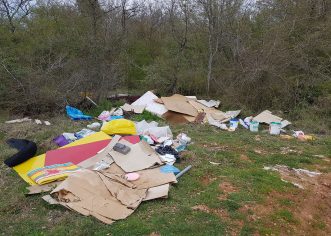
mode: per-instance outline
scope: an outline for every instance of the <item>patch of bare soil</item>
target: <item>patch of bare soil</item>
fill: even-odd
[[[244,161],[251,162],[250,158],[245,154],[241,154],[240,156],[240,160]]]
[[[231,183],[227,182],[223,182],[219,184],[219,188],[223,193],[217,198],[220,200],[226,200],[229,194],[234,193],[232,192],[236,192],[238,191],[236,187],[234,187]]]
[[[228,212],[224,209],[218,209],[220,208],[214,209],[208,207],[208,206],[201,204],[202,205],[197,205],[190,208],[193,210],[201,211],[206,213],[213,214],[217,215],[219,218],[224,219],[229,218],[229,216]]]
[[[253,151],[257,154],[261,155],[265,155],[269,153],[268,152],[262,149],[254,149]]]
[[[218,178],[209,175],[205,175],[200,178],[200,182],[205,186],[207,186],[216,180]]]
[[[296,235],[331,235],[331,173],[319,176],[313,181],[305,185],[305,189],[298,189],[297,191],[287,192],[271,192],[266,199],[265,204],[253,205],[244,205],[240,210],[241,212],[246,213],[251,212],[248,216],[248,220],[253,221],[261,220],[266,227],[279,229],[282,235],[286,235],[289,233],[289,229]],[[271,215],[280,210],[281,209],[285,209],[291,212],[295,221],[296,222],[287,222],[286,227],[273,221],[270,217]],[[286,206],[281,204],[282,200],[290,201],[292,203]]]
[[[244,221],[240,220],[231,219],[228,213],[225,209],[218,209],[220,208],[214,209],[208,207],[208,206],[201,204],[202,205],[197,205],[190,208],[193,210],[200,211],[205,213],[212,214],[213,214],[219,217],[219,218],[228,222],[230,226],[227,230],[228,233],[229,231],[229,235],[239,235],[240,231],[244,225]]]
[[[254,139],[257,141],[261,141],[261,136],[259,135],[255,135]]]

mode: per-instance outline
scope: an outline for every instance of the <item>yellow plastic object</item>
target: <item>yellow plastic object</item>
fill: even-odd
[[[46,154],[42,154],[42,155],[37,156],[30,159],[18,165],[13,168],[28,184],[32,185],[36,185],[36,183],[30,179],[27,175],[28,172],[35,169],[44,167]],[[64,146],[60,148],[62,148],[71,147],[94,142],[104,140],[110,139],[112,138],[103,132],[98,132],[91,135]]]
[[[110,135],[117,134],[119,134],[124,135],[124,134],[128,135],[132,135],[136,134],[136,130],[134,122],[124,119],[116,119],[103,124],[103,125],[100,130]]]

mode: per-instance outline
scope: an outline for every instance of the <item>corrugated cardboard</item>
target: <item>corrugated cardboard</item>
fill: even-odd
[[[116,220],[123,219],[131,215],[143,200],[149,200],[161,197],[167,197],[169,189],[169,183],[176,182],[176,178],[173,173],[161,173],[160,168],[156,168],[139,171],[140,177],[138,180],[130,182],[123,178],[124,171],[114,163],[105,171],[99,172],[88,170],[82,170],[71,175],[56,188],[51,193],[52,197],[45,195],[43,199],[51,204],[60,204],[81,214],[87,216],[92,216],[107,224],[111,224]]]
[[[146,196],[146,189],[135,189],[134,185],[115,174],[113,174],[103,175],[102,173],[98,173],[100,178],[101,178],[111,194],[124,205],[128,206],[128,207],[133,209],[138,207],[141,202]]]
[[[124,111],[129,112],[133,112],[137,114],[141,114],[144,110],[146,106],[147,105],[130,105],[126,103],[127,104],[125,104],[122,106],[121,107]]]
[[[135,189],[133,184],[116,175],[110,175],[106,176],[99,172],[87,170],[83,170],[70,176],[61,184],[55,189],[51,193],[55,198],[57,200],[68,207],[84,215],[92,215],[106,223],[110,223],[114,220],[123,219],[133,213],[133,208],[136,208],[146,196],[146,189]]]
[[[272,122],[281,122],[282,120],[282,118],[274,115],[268,110],[266,110],[262,112],[258,115],[253,118],[253,120],[258,122],[261,123],[265,123],[270,124]]]
[[[163,185],[162,185],[154,187],[148,189],[147,194],[143,201],[146,201],[159,198],[166,198],[168,197],[169,187],[170,189],[170,184],[165,184]]]
[[[168,110],[184,114],[191,116],[196,117],[198,114],[197,110],[187,101],[191,100],[189,99],[184,96],[177,94],[172,95],[174,96],[168,97],[161,97],[162,101],[163,101],[165,106]]]
[[[137,180],[130,182],[135,185],[137,189],[147,189],[169,183],[177,183],[177,179],[173,173],[162,173],[160,169],[162,167],[158,167],[154,168],[138,171],[137,172],[140,176],[141,177]],[[114,174],[123,175],[126,173],[115,163],[113,163],[109,168],[101,172],[105,175],[110,174]]]
[[[62,181],[55,181],[57,182],[52,182],[47,184],[41,185],[35,185],[29,186],[26,188],[29,192],[28,191],[27,195],[39,194],[40,193],[49,192],[58,186]]]
[[[151,148],[149,144],[142,140],[142,141],[134,145],[124,140],[119,141],[119,142],[128,146],[132,149],[131,150],[128,154],[125,155],[120,153],[113,150],[108,153],[112,156],[112,157],[117,165],[121,167],[125,172],[132,172],[145,169],[157,165],[161,165],[162,163],[157,153]]]
[[[140,175],[140,177],[137,181],[131,181],[136,185],[138,189],[150,189],[148,188],[159,186],[168,183],[177,183],[177,179],[173,173],[162,173],[159,166],[156,168],[148,169],[136,172]]]
[[[166,120],[170,123],[173,124],[185,124],[190,122],[189,119],[186,118],[190,116],[188,116],[181,113],[170,111],[168,111],[162,115],[162,118]],[[193,121],[195,118],[196,117],[192,117]]]

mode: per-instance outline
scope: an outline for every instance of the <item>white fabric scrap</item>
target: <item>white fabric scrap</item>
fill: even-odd
[[[159,155],[160,158],[162,162],[164,162],[170,165],[173,165],[175,163],[176,159],[174,155],[170,154],[166,154],[164,155]]]

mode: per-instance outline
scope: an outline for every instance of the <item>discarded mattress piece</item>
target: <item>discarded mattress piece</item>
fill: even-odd
[[[17,149],[19,152],[8,158],[3,162],[9,167],[13,167],[25,162],[26,161],[33,157],[36,153],[37,149],[36,143],[33,142],[28,140],[22,139],[13,139],[13,138],[7,140],[7,144],[12,147]]]
[[[150,112],[160,117],[167,111],[166,107],[162,104],[160,104],[154,101],[155,99],[159,99],[158,98],[155,94],[150,91],[147,91],[147,92],[134,102],[130,105],[133,106],[145,106],[145,110]]]
[[[84,114],[83,112],[75,108],[68,105],[67,104],[66,109],[67,115],[73,120],[88,120],[92,119],[92,117]]]

